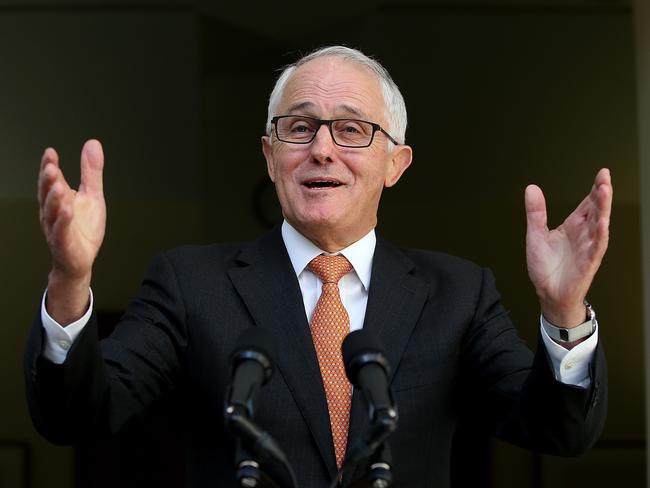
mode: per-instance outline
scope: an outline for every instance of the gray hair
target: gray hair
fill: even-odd
[[[272,127],[271,120],[275,113],[282,97],[288,80],[297,68],[317,58],[331,56],[358,63],[368,68],[377,76],[383,96],[385,108],[385,115],[389,126],[385,128],[395,140],[401,143],[405,143],[405,134],[407,126],[407,115],[405,103],[402,94],[386,69],[377,61],[367,56],[358,50],[343,46],[328,46],[317,50],[303,57],[296,62],[285,67],[278,78],[269,98],[268,113],[266,128],[267,135],[271,135]]]

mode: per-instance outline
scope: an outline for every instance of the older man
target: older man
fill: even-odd
[[[401,413],[401,425],[392,437],[395,481],[398,486],[448,486],[451,442],[462,399],[474,401],[476,413],[497,436],[524,446],[560,454],[579,454],[591,446],[601,431],[606,411],[606,371],[591,310],[584,299],[607,247],[612,188],[608,171],[601,169],[588,196],[557,230],[548,231],[544,198],[539,187],[526,188],[528,270],[541,304],[540,346],[536,357],[523,345],[499,301],[490,272],[461,259],[430,252],[397,249],[374,233],[382,189],[396,184],[411,162],[413,150],[405,144],[406,112],[400,92],[383,67],[357,50],[335,46],[316,51],[283,71],[271,95],[267,131],[261,146],[284,213],[284,224],[253,243],[180,248],[154,259],[137,299],[133,301],[112,336],[98,344],[90,290],[92,265],[101,245],[106,221],[102,185],[103,153],[98,141],[86,142],[81,157],[82,182],[77,192],[67,186],[53,148],[44,152],[39,179],[41,222],[53,259],[39,322],[35,324],[26,355],[27,394],[36,426],[54,442],[73,442],[99,433],[119,431],[166,395],[182,391],[185,409],[187,486],[234,486],[233,449],[220,416],[229,375],[228,357],[240,333],[251,326],[271,330],[279,341],[278,372],[264,388],[257,419],[283,446],[302,486],[327,486],[344,460],[348,439],[356,438],[368,424],[363,402],[342,379],[340,344],[347,331],[364,327],[379,337],[395,370],[389,380]],[[343,485],[363,476],[363,464],[347,468]],[[269,464],[266,469],[285,484],[290,484],[281,468]],[[559,367],[570,360],[572,369]]]

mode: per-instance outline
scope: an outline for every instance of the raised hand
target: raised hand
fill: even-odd
[[[556,325],[569,328],[578,325],[586,320],[586,313],[583,302],[608,246],[610,216],[613,191],[609,169],[601,169],[596,176],[594,184],[589,194],[557,229],[549,230],[547,226],[547,214],[544,196],[540,188],[534,185],[527,186],[525,194],[525,203],[527,218],[526,251],[529,276],[536,290],[545,318]]]
[[[40,223],[49,248],[52,260],[52,267],[48,282],[47,309],[51,316],[63,325],[77,319],[86,311],[88,299],[88,288],[92,271],[92,266],[101,246],[105,232],[106,218],[106,208],[104,199],[102,178],[104,159],[101,144],[95,140],[89,140],[84,144],[81,155],[81,181],[78,191],[70,188],[59,166],[59,159],[55,150],[51,148],[46,149],[42,158],[38,181],[38,195]]]

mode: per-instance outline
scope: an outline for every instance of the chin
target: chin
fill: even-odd
[[[294,220],[296,225],[292,224],[297,229],[301,228],[313,230],[318,229],[322,230],[327,229],[334,229],[341,226],[343,222],[343,217],[340,213],[320,212],[308,212],[298,216]]]

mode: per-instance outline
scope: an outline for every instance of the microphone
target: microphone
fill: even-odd
[[[275,350],[274,337],[265,329],[258,327],[250,327],[240,335],[231,357],[232,369],[232,378],[227,397],[226,411],[230,406],[234,409],[243,409],[246,417],[253,417],[255,404],[260,389],[271,378],[273,371],[273,364],[271,358],[275,356]]]
[[[270,434],[263,430],[252,420],[259,391],[271,378],[273,371],[273,363],[272,358],[276,356],[275,338],[265,329],[258,327],[250,327],[240,335],[231,357],[232,369],[231,382],[226,396],[225,419],[227,428],[238,436],[237,444],[236,463],[238,467],[237,478],[241,486],[256,486],[263,476],[258,463],[248,455],[248,451],[261,458],[268,458],[279,462],[284,466],[288,473],[294,488],[298,486],[294,471],[285,454]],[[267,479],[266,483],[270,486],[277,486]]]
[[[361,390],[368,404],[371,424],[369,432],[355,443],[349,450],[346,462],[354,462],[370,456],[378,450],[389,435],[396,429],[398,420],[398,412],[388,385],[388,377],[390,373],[390,365],[377,338],[366,330],[358,330],[350,333],[343,342],[342,351],[347,377],[354,386]]]
[[[377,420],[377,416],[386,412],[397,418],[397,412],[388,385],[388,377],[390,373],[390,365],[376,336],[362,329],[354,331],[347,335],[342,345],[342,352],[347,376],[351,383],[362,391],[368,403],[370,419],[373,423]]]
[[[245,330],[240,336],[231,357],[232,369],[232,378],[228,391],[225,412],[225,418],[227,427],[240,437],[245,444],[257,455],[266,455],[282,461],[286,461],[285,455],[271,436],[256,425],[252,420],[258,395],[261,388],[271,378],[273,370],[272,356],[275,351],[274,338],[266,330],[259,327],[252,327]]]

